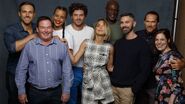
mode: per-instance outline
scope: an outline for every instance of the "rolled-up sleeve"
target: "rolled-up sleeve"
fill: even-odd
[[[28,45],[26,45],[21,54],[18,64],[16,68],[15,81],[18,89],[18,93],[19,95],[24,94],[25,94],[25,88],[26,78],[26,74],[28,70],[29,63],[28,54]]]
[[[66,45],[64,50],[65,50],[64,54],[65,53],[63,60],[62,70],[63,82],[63,93],[68,94],[70,94],[70,89],[72,85],[72,82],[74,77],[72,69],[72,65],[71,64],[70,58],[67,51],[67,48]]]
[[[4,35],[4,42],[7,49],[10,53],[15,53],[16,52],[15,45],[16,40],[14,34],[12,30],[11,32],[11,28],[9,28],[5,30]]]

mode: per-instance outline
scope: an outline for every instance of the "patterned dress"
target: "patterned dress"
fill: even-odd
[[[174,56],[179,58],[183,58],[182,57],[178,52],[172,51],[170,51],[166,53],[162,55],[161,55],[154,69],[155,75],[157,82],[156,96],[156,100],[158,103],[159,104],[168,104],[169,100],[171,94],[175,94],[176,96],[174,103],[175,104],[185,104],[185,90],[184,92],[182,77],[181,79],[182,74],[181,70],[175,70],[171,68],[170,64],[168,64],[170,57]]]
[[[98,102],[101,102],[103,104],[107,104],[114,101],[114,100],[111,87],[110,80],[106,67],[108,61],[110,49],[110,44],[106,43],[99,45],[95,44],[93,40],[85,40],[85,41],[87,45],[84,55],[84,70],[83,79],[82,98],[82,104],[98,104]]]

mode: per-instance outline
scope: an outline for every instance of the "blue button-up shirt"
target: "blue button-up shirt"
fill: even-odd
[[[20,55],[21,52],[16,52],[16,48],[15,43],[17,40],[20,40],[26,37],[29,33],[26,31],[25,31],[20,22],[9,26],[8,26],[4,33],[4,42],[7,49],[9,53],[8,58],[7,67],[7,71],[12,74],[14,75],[15,73],[15,69],[17,65]],[[34,30],[35,32],[36,25],[32,23],[33,32]]]
[[[27,43],[21,54],[16,70],[15,80],[18,88],[18,93],[20,94],[24,94],[25,92],[26,74],[28,71],[28,82],[33,86],[39,89],[42,89],[53,88],[57,86],[62,83],[63,89],[63,93],[70,93],[70,89],[73,78],[73,76],[70,58],[68,54],[66,45],[64,43],[60,42],[60,40],[53,38],[50,44],[46,46],[45,46],[41,44],[42,40],[40,38],[36,38]]]

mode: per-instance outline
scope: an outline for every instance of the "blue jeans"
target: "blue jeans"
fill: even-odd
[[[29,104],[61,104],[61,103],[62,87],[60,86],[57,87],[49,90],[40,90],[33,87],[30,87],[28,91],[29,92],[28,97]]]
[[[74,77],[73,82],[70,93],[70,98],[68,104],[79,104],[80,100],[81,102],[81,98],[82,84],[83,72],[83,68],[81,67],[74,67],[73,65],[73,69]]]

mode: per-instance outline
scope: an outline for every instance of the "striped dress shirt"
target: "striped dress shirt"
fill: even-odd
[[[27,44],[26,45],[21,54],[16,70],[16,74],[15,78],[16,84],[18,88],[18,94],[25,94],[25,90],[26,76],[27,71],[28,73],[28,83],[29,83],[33,86],[38,89],[44,89],[57,87],[60,83],[63,87],[63,93],[70,93],[70,89],[73,78],[72,68],[71,65],[70,58],[68,54],[66,45],[61,42],[57,39],[53,38],[50,44],[46,46],[45,46],[41,44],[42,40],[39,38],[37,38],[32,40]]]

